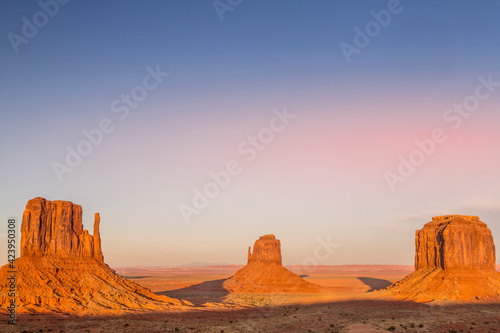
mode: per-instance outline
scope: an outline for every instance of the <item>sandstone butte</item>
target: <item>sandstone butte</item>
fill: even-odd
[[[282,266],[281,245],[280,241],[276,239],[273,234],[261,236],[254,244],[253,255],[250,246],[248,252],[248,264],[239,270],[230,278],[223,283],[223,287],[230,292],[243,293],[301,293],[320,292],[324,288],[306,281],[297,275],[291,272]]]
[[[181,306],[189,305],[189,302],[181,301],[164,296],[157,295],[135,283],[120,276],[104,262],[99,231],[100,219],[99,213],[95,214],[95,218],[93,236],[83,229],[82,218],[82,207],[66,201],[51,201],[41,198],[36,198],[29,201],[24,212],[21,227],[21,255],[14,263],[16,271],[16,304],[18,312],[33,312],[91,314],[113,313],[125,311],[131,312],[145,310],[163,310]],[[0,268],[0,307],[5,309],[10,302],[8,277],[12,276],[10,263]]]
[[[495,247],[492,235],[486,224],[480,221],[478,216],[450,215],[433,217],[432,221],[424,225],[423,229],[416,231],[416,240],[415,271],[400,281],[388,287],[386,293],[400,297],[423,302],[448,300],[455,301],[479,301],[498,300],[500,295],[500,273],[496,271]]]

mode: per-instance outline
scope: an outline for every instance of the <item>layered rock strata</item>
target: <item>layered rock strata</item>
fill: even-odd
[[[49,201],[42,198],[34,198],[27,203],[21,226],[21,255],[14,263],[3,266],[0,270],[0,308],[6,308],[14,298],[18,312],[51,312],[85,314],[89,313],[98,314],[114,312],[169,309],[173,306],[183,306],[189,303],[162,296],[156,295],[149,290],[116,274],[114,270],[104,263],[99,230],[100,218],[99,214],[95,214],[94,234],[90,235],[82,226],[82,207],[66,201]],[[12,294],[12,278],[15,274],[15,290]]]
[[[423,229],[416,231],[416,239],[415,272],[387,288],[387,292],[401,297],[421,301],[448,300],[460,300],[471,301],[497,299],[500,295],[500,273],[496,271],[496,262],[495,247],[492,235],[486,224],[480,221],[478,216],[450,215],[433,217],[432,221],[424,225]]]

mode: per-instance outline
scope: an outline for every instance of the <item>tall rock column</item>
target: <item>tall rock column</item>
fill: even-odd
[[[21,226],[21,256],[15,260],[16,273],[13,275],[11,263],[0,268],[0,285],[0,313],[9,313],[14,300],[15,313],[46,313],[89,315],[122,314],[129,311],[164,311],[172,306],[178,308],[191,303],[177,300],[161,295],[154,294],[150,290],[120,276],[103,261],[99,229],[100,223],[100,215],[95,213],[94,234],[90,235],[88,231],[83,229],[82,220],[82,207],[67,201],[51,201],[41,198],[34,198],[27,203]],[[13,283],[7,281],[15,281],[15,288],[13,293]]]
[[[104,260],[102,251],[101,246],[101,240],[99,228],[100,228],[100,217],[99,213],[95,213],[95,218],[93,235],[94,253],[94,257],[95,259],[103,262]]]

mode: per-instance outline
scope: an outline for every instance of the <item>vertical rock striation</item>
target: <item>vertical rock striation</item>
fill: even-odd
[[[36,198],[29,201],[24,212],[21,228],[21,256],[28,257],[34,257],[53,256],[63,258],[83,258],[87,259],[94,258],[103,262],[103,256],[100,245],[101,241],[99,233],[99,214],[96,212],[96,220],[94,226],[94,236],[90,235],[87,230],[83,230],[82,217],[82,207],[67,201],[49,201],[43,198]]]
[[[253,262],[270,263],[274,263],[282,265],[281,249],[281,245],[280,241],[276,239],[273,234],[261,236],[258,240],[255,241],[253,249],[254,249],[254,254],[251,253],[251,247],[249,247],[248,254],[248,260],[247,265]]]
[[[103,262],[105,260],[104,259],[101,247],[100,228],[100,217],[99,213],[95,213],[95,219],[93,233],[93,238],[94,254],[94,258],[99,261]]]
[[[415,241],[416,248],[415,261],[415,272],[387,288],[387,292],[407,298],[421,301],[444,300],[478,300],[495,299],[500,296],[500,273],[495,270],[496,262],[495,247],[492,235],[486,224],[480,221],[478,216],[452,215],[433,217],[432,221],[424,225],[423,229],[417,231]]]
[[[447,215],[446,216],[434,217],[432,221],[426,224],[423,229],[416,232],[416,243],[415,270],[431,267],[446,269],[495,269],[496,261],[495,252],[495,248],[492,235],[486,224],[480,221],[477,216]]]
[[[18,312],[38,312],[84,314],[104,314],[143,310],[164,310],[176,306],[184,306],[190,304],[164,296],[156,295],[149,290],[116,274],[109,266],[104,263],[99,229],[100,225],[100,215],[95,213],[94,232],[92,236],[82,226],[82,207],[66,201],[49,201],[42,198],[34,198],[27,203],[21,226],[21,257],[15,260],[16,278],[16,289],[15,298]],[[0,270],[0,309],[9,306],[11,299],[8,280],[12,275],[11,265],[5,265]]]

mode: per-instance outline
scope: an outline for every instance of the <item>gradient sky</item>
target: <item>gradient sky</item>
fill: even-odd
[[[212,1],[70,1],[15,52],[8,37],[11,32],[22,37],[23,16],[31,23],[42,7],[35,1],[0,0],[0,172],[0,254],[6,260],[7,217],[17,217],[19,226],[26,201],[39,195],[50,200],[67,200],[83,206],[85,228],[92,230],[94,212],[100,212],[105,261],[112,266],[153,265],[180,265],[193,262],[245,264],[247,248],[261,235],[273,233],[281,240],[284,264],[300,264],[312,258],[322,239],[336,244],[331,254],[314,259],[320,264],[413,264],[415,232],[434,216],[451,213],[477,215],[488,224],[496,241],[500,243],[500,121],[500,86],[496,88],[456,130],[442,116],[476,92],[481,76],[500,83],[500,3],[496,1],[400,1],[400,10],[348,64],[340,47],[342,42],[354,45],[355,27],[362,29],[375,18],[370,13],[388,9],[388,1],[243,1],[219,18]],[[230,160],[237,160],[243,170],[187,225],[179,212],[179,204],[191,204],[195,188],[202,189],[211,179],[209,174],[223,169]],[[400,155],[407,159],[417,148],[415,140],[429,139],[434,128],[442,128],[448,138],[392,192],[383,174],[397,171]],[[60,183],[52,167],[54,160],[64,164],[67,146],[74,148],[85,138],[81,131],[94,129],[107,117],[115,127]],[[249,163],[237,150],[241,144],[270,124],[274,111],[285,109],[297,116]],[[170,73],[123,121],[110,105],[142,82],[148,66]]]

